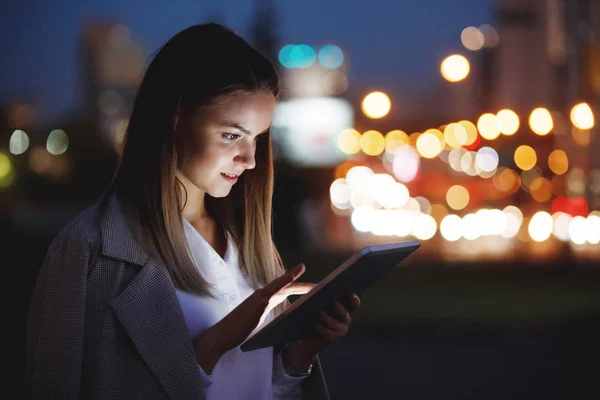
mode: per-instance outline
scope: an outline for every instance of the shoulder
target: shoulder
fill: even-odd
[[[53,239],[48,249],[48,257],[60,257],[77,256],[85,253],[89,256],[93,256],[99,252],[100,248],[101,238],[99,220],[101,213],[101,202],[97,201],[83,210],[63,227]]]

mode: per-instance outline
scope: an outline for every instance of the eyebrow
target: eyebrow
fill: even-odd
[[[251,135],[251,132],[247,129],[243,127],[243,126],[236,123],[223,123],[223,126],[231,127],[239,130],[243,132],[248,135]]]

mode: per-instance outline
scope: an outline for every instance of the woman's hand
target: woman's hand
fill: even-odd
[[[304,264],[300,264],[262,288],[257,290],[222,319],[195,339],[194,344],[197,360],[205,373],[210,374],[218,361],[225,352],[240,345],[261,322],[265,319],[267,314],[290,295],[308,293],[315,285],[308,283],[292,283],[305,272]]]
[[[322,311],[314,324],[314,328],[317,334],[317,338],[304,339],[293,341],[283,354],[284,358],[284,362],[294,370],[300,372],[306,371],[314,360],[319,352],[331,344],[344,337],[347,333],[351,324],[351,318],[350,313],[358,309],[361,303],[359,297],[355,294],[351,294],[346,301],[347,305],[345,308],[340,302],[336,301],[333,305],[333,311],[329,313]]]

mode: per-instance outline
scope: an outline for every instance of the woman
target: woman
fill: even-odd
[[[322,312],[312,337],[286,344],[283,348],[268,348],[242,353],[238,345],[285,307],[288,295],[306,293],[314,285],[293,283],[305,270],[303,264],[285,272],[271,237],[271,204],[273,185],[273,168],[269,130],[278,94],[278,78],[272,65],[240,37],[218,24],[195,25],[177,34],[162,47],[149,66],[134,105],[119,165],[112,183],[99,202],[83,212],[53,239],[42,266],[29,310],[27,332],[27,369],[32,397],[100,399],[246,399],[295,398],[325,399],[329,397],[318,359],[319,351],[345,335],[351,322],[349,313],[361,305],[357,296],[351,295],[346,309],[338,302],[330,313]]]

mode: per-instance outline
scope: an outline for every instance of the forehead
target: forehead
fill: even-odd
[[[203,121],[213,124],[229,124],[233,123],[241,125],[255,133],[260,133],[268,128],[274,115],[276,103],[275,97],[271,93],[263,92],[256,92],[221,96],[208,105],[200,107],[198,113],[202,118]]]

